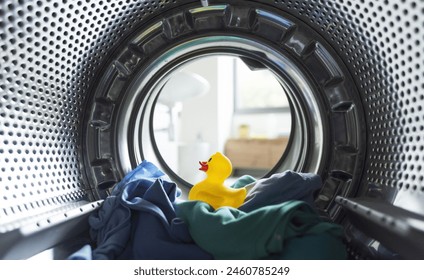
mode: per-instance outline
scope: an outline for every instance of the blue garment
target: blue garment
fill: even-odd
[[[321,179],[318,175],[310,173],[299,173],[291,171],[285,171],[285,172],[274,174],[271,177],[258,180],[256,182],[252,189],[247,194],[244,204],[237,209],[241,210],[247,213],[265,206],[279,204],[291,200],[300,200],[305,202],[314,207],[314,192],[321,188],[322,183]]]
[[[131,210],[121,203],[120,193],[114,190],[113,194],[106,198],[98,211],[89,216],[90,234],[91,237],[97,245],[92,254],[92,259],[116,259],[121,255],[125,248],[129,239],[131,230]]]
[[[176,217],[174,206],[177,192],[177,188],[176,184],[158,179],[144,191],[145,182],[142,180],[132,183],[126,187],[122,195],[123,203],[133,210],[136,214],[133,224],[133,232],[131,236],[130,250],[120,258],[132,259],[211,259],[212,257],[195,244],[191,237],[186,224]]]
[[[174,207],[175,199],[182,193],[174,183],[166,181],[161,178],[164,174],[148,161],[143,161],[139,166],[125,176],[123,180],[115,186],[111,195],[107,198],[98,212],[92,214],[89,218],[91,238],[98,244],[91,254],[93,259],[209,259],[212,257],[194,244],[187,229],[185,224],[176,218]]]

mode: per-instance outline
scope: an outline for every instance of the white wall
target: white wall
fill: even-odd
[[[180,138],[180,142],[190,144],[198,141],[198,137],[210,143],[210,149],[213,151],[218,149],[218,142],[219,128],[217,120],[218,118],[218,111],[217,84],[218,80],[217,69],[218,62],[216,57],[209,57],[195,61],[185,67],[185,71],[190,71],[200,75],[209,81],[210,85],[210,90],[206,95],[183,102],[182,109],[180,116],[181,123],[179,132]]]
[[[217,101],[219,107],[218,112],[218,122],[219,132],[217,141],[218,141],[217,151],[224,151],[225,143],[232,133],[233,128],[234,106],[234,81],[233,77],[234,69],[234,58],[230,57],[219,57],[217,66],[218,84],[217,93],[218,103]]]
[[[215,56],[196,61],[185,68],[185,71],[191,71],[201,75],[209,81],[211,86],[210,90],[206,96],[199,98],[195,98],[187,102],[184,102],[181,114],[181,121],[182,123],[180,133],[182,142],[192,143],[197,141],[199,134],[202,139],[210,144],[210,152],[223,151],[225,143],[233,129],[233,107],[234,103],[233,90],[233,62],[234,58],[227,56]]]

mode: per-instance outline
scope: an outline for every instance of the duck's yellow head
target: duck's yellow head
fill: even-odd
[[[232,164],[231,162],[226,156],[219,152],[217,152],[211,156],[207,162],[199,162],[201,166],[201,167],[198,169],[206,172],[209,178],[214,179],[225,179],[231,175],[232,169]]]

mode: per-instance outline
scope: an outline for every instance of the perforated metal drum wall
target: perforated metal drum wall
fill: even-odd
[[[27,219],[50,210],[75,205],[84,200],[92,201],[99,198],[97,189],[86,180],[84,155],[89,147],[83,145],[83,120],[86,116],[87,102],[97,84],[106,59],[119,42],[138,28],[141,21],[186,3],[196,3],[201,1],[82,0],[78,1],[58,0],[29,1],[21,0],[2,0],[0,4],[0,216],[0,234],[18,227]],[[302,1],[286,0],[264,1],[253,1],[270,6],[299,19],[314,29],[330,44],[349,70],[360,92],[366,119],[367,143],[363,174],[358,186],[358,196],[379,197],[393,204],[419,214],[424,214],[424,112],[424,2],[419,0],[308,0]],[[212,1],[208,4],[239,4],[240,1]]]
[[[70,202],[79,200],[86,195],[81,179],[78,142],[81,109],[83,102],[83,82],[77,74],[81,69],[82,51],[90,43],[81,38],[82,33],[71,22],[77,18],[75,14],[61,12],[63,3],[53,3],[49,1],[3,1],[0,5],[0,50],[0,81],[1,94],[0,112],[1,170],[0,185],[1,195],[0,199],[2,211],[0,213],[1,226],[10,229],[16,226],[10,223]],[[75,7],[67,11],[74,11]]]
[[[82,174],[84,168],[81,162],[81,138],[80,129],[85,97],[88,89],[93,82],[95,71],[100,64],[106,52],[120,36],[141,18],[162,6],[169,1],[104,1],[16,1],[0,1],[0,169],[0,232],[10,230],[18,226],[20,220],[83,199],[93,199],[88,185],[84,184]]]
[[[393,190],[387,190],[397,204],[415,211],[424,212],[422,204],[424,191],[424,181],[422,176],[424,140],[424,132],[423,128],[424,114],[422,110],[424,103],[424,70],[424,29],[424,5],[423,1],[382,1],[275,1],[279,5],[302,17],[321,31],[343,57],[362,92],[362,98],[366,114],[368,131],[368,159],[363,184],[373,183]],[[402,203],[400,196],[406,199],[416,203]],[[394,198],[396,192],[399,199]],[[368,190],[363,188],[362,193]]]

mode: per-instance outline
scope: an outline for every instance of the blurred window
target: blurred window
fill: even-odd
[[[267,69],[259,69],[251,70],[241,59],[237,58],[235,61],[234,71],[235,103],[235,113],[259,113],[282,112],[289,112],[289,104],[284,89],[271,71]]]

